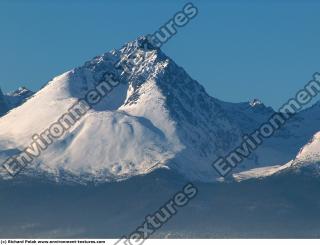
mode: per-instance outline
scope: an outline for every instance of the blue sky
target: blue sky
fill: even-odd
[[[310,80],[313,73],[320,70],[320,36],[319,19],[320,1],[308,1],[214,1],[205,0],[192,2],[199,8],[199,15],[185,27],[179,29],[178,34],[163,46],[163,51],[185,69],[195,79],[202,83],[209,94],[225,101],[239,102],[259,98],[266,104],[277,108],[300,89]],[[186,1],[160,0],[131,1],[73,0],[64,1],[60,0],[51,1],[43,0],[36,1],[0,0],[0,85],[6,93],[24,84],[35,91],[58,74],[81,65],[87,60],[113,48],[117,48],[141,35],[154,32],[182,8]]]

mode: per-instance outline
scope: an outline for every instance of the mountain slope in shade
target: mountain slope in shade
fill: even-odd
[[[287,163],[286,164],[266,167],[259,168],[255,168],[250,170],[241,172],[240,173],[232,174],[236,181],[241,181],[251,179],[259,178],[263,178],[278,174],[282,174],[287,175],[288,173],[309,174],[316,176],[320,176],[320,131],[313,136],[313,137],[305,146],[301,148],[299,152],[295,158]]]
[[[312,106],[302,111],[291,120],[288,123],[282,131],[287,131],[291,137],[287,140],[288,144],[292,149],[296,149],[296,147],[302,145],[293,158],[286,162],[282,162],[280,165],[263,168],[255,168],[248,171],[243,171],[243,172],[234,174],[235,180],[243,180],[255,178],[262,178],[277,174],[285,174],[293,172],[297,174],[306,174],[314,176],[320,176],[320,134],[319,130],[320,114],[320,100]]]
[[[4,95],[0,88],[0,116],[2,116],[8,112],[8,111],[17,107],[21,105],[29,98],[34,95],[34,92],[33,92],[25,87],[21,87],[16,90],[12,92]]]
[[[145,49],[143,44],[147,41],[144,36],[127,44],[120,49],[109,52],[95,58],[81,66],[56,77],[41,90],[23,104],[0,119],[0,160],[5,161],[7,157],[13,156],[30,144],[33,134],[42,132],[61,117],[79,98],[83,98],[88,91],[94,88],[106,72],[113,73],[121,83],[66,134],[43,152],[39,159],[22,174],[32,175],[47,175],[58,181],[63,178],[80,180],[111,181],[147,173],[161,167],[172,169],[190,179],[204,181],[214,181],[218,176],[211,166],[212,161],[240,145],[243,135],[254,131],[275,112],[258,101],[239,104],[224,102],[209,96],[201,85],[193,79],[159,49]],[[264,167],[286,162],[293,158],[306,136],[297,132],[296,138],[290,127],[278,133],[234,171],[248,170],[258,166]],[[126,73],[114,68],[119,59],[122,66],[127,62],[126,57],[134,54],[139,54],[145,57],[142,63],[131,67]]]
[[[9,109],[7,104],[3,93],[1,89],[0,90],[0,116],[4,115]]]
[[[17,107],[24,103],[25,101],[34,95],[34,92],[25,87],[19,87],[18,89],[12,92],[5,95],[5,98],[7,102],[9,109],[12,109]]]

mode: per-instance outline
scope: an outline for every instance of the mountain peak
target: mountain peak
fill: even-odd
[[[255,98],[255,100],[254,98],[251,102],[250,100],[250,106],[255,107],[260,106],[264,106],[264,105],[261,101],[261,100]]]
[[[124,46],[131,47],[132,47],[136,49],[141,49],[145,51],[160,50],[160,48],[156,46],[152,39],[151,35],[147,34],[148,35],[144,35],[140,36],[134,40],[124,45]]]
[[[132,41],[125,43],[122,47],[118,49],[114,49],[99,56],[94,57],[92,60],[88,61],[84,64],[84,68],[94,69],[95,71],[103,69],[108,70],[116,75],[119,72],[125,71],[126,75],[134,75],[135,72],[140,71],[140,72],[144,71],[151,72],[153,67],[156,63],[163,62],[169,59],[159,48],[153,45],[149,35],[144,35],[146,36],[141,36]],[[77,69],[83,68],[82,66]]]
[[[14,91],[9,93],[8,95],[13,96],[24,96],[29,94],[34,93],[34,92],[30,90],[26,87],[24,86],[22,86],[20,87]]]

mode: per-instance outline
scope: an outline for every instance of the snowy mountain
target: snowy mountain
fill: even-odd
[[[153,48],[145,48],[146,38],[141,37],[128,43],[118,50],[113,50],[95,58],[81,66],[56,77],[23,104],[0,119],[0,159],[3,163],[8,157],[14,156],[30,145],[33,135],[42,133],[88,92],[96,86],[106,72],[114,74],[114,79],[120,81],[120,85],[115,88],[110,94],[94,107],[64,135],[54,142],[31,164],[20,174],[34,176],[43,175],[58,181],[63,179],[80,181],[112,181],[148,173],[159,168],[166,168],[176,171],[189,179],[207,182],[215,181],[218,176],[210,165],[214,160],[240,145],[243,135],[254,131],[275,112],[258,100],[244,103],[232,103],[224,102],[209,96],[201,85],[190,77],[185,71],[159,49]],[[258,166],[263,167],[287,163],[308,139],[308,134],[313,134],[320,129],[315,123],[318,119],[307,111],[294,119],[288,126],[270,139],[235,171],[246,171]],[[143,61],[124,72],[114,67],[119,62],[123,67],[128,62],[127,57],[138,55],[144,57]],[[12,98],[27,98],[31,95],[26,89],[22,89],[11,95],[10,106],[20,104]],[[307,129],[295,130],[301,126],[301,122],[309,121],[309,117],[315,118],[312,125]],[[5,178],[9,175],[2,169],[1,175]]]

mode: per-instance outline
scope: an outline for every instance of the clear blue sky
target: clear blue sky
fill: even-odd
[[[204,85],[209,94],[223,100],[235,102],[247,101],[253,98],[259,98],[266,104],[276,108],[292,96],[310,79],[313,73],[320,70],[320,30],[319,25],[320,1],[286,1],[282,0],[266,1],[219,1],[200,0],[192,2],[199,8],[199,15],[186,26],[179,30],[178,34],[163,47],[164,52],[172,58],[194,78]],[[153,32],[182,8],[186,1],[158,0],[132,1],[72,0],[36,1],[0,0],[0,85],[5,92],[24,85],[34,90],[38,89],[53,77],[74,67],[81,65],[87,60],[113,48],[117,48],[140,35]]]

